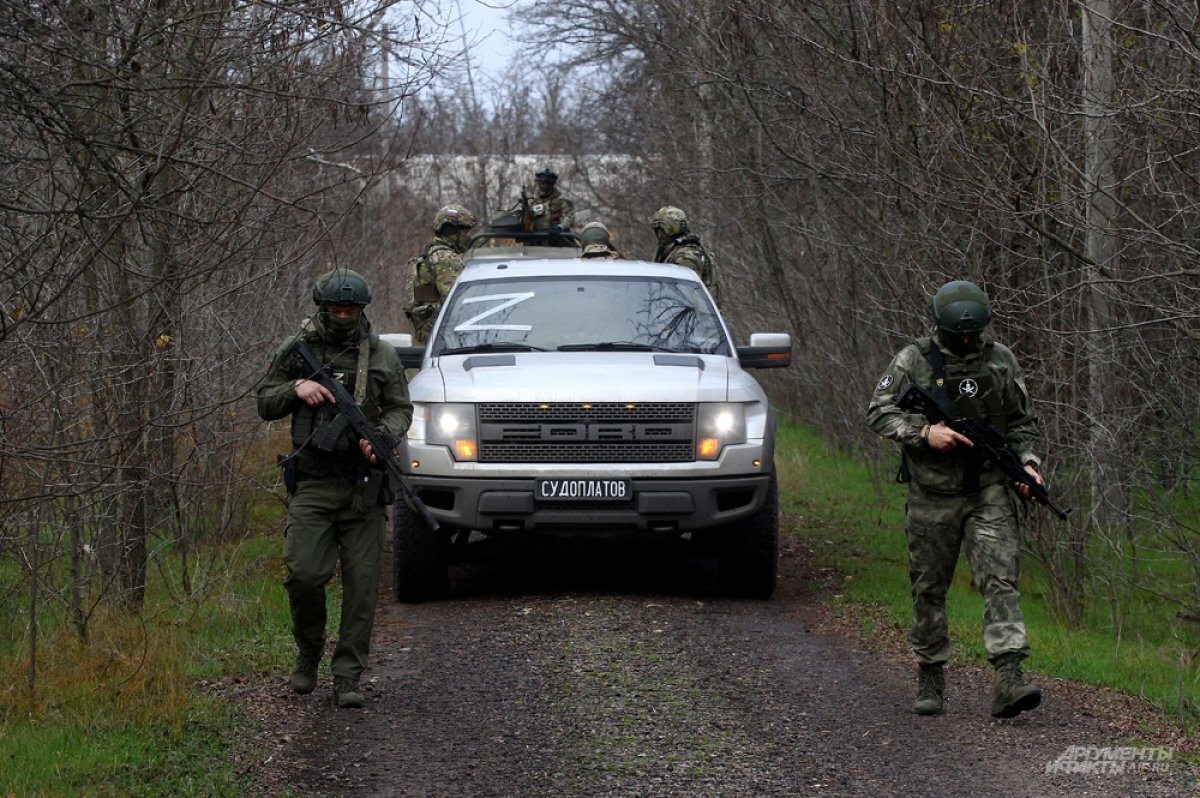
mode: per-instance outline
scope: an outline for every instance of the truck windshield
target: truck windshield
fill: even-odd
[[[553,276],[471,281],[458,284],[443,311],[431,352],[432,356],[475,351],[497,351],[508,346],[508,351],[533,350],[660,351],[728,355],[733,354],[714,306],[698,284],[682,280],[642,277]]]

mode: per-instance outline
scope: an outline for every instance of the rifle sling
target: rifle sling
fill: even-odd
[[[358,346],[358,355],[356,364],[355,387],[353,398],[358,405],[362,406],[366,398],[370,355],[372,343],[371,336],[367,335],[360,339]]]
[[[932,369],[933,385],[932,394],[942,407],[947,410],[949,415],[954,416],[958,415],[949,399],[945,385],[946,381],[946,367],[944,355],[937,343],[931,338],[929,344],[929,352],[928,361]]]
[[[929,352],[928,361],[932,369],[934,398],[953,419],[962,418],[955,405],[950,401],[946,385],[946,364],[944,355],[936,341],[931,338],[929,344]],[[979,495],[980,490],[980,474],[983,464],[983,459],[977,452],[971,451],[964,458],[963,493],[967,496]]]

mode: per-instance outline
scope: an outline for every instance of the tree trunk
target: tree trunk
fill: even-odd
[[[1121,462],[1115,394],[1117,379],[1114,368],[1117,352],[1105,279],[1118,273],[1118,257],[1111,223],[1116,215],[1114,161],[1115,144],[1111,116],[1113,90],[1111,12],[1110,0],[1095,0],[1084,5],[1081,21],[1081,39],[1083,63],[1083,104],[1086,145],[1085,167],[1087,287],[1084,297],[1087,332],[1085,353],[1087,364],[1089,431],[1088,449],[1091,466],[1092,517],[1097,524],[1109,526],[1127,520],[1129,495]]]

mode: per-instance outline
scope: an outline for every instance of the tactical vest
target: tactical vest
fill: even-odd
[[[655,262],[673,263],[670,259],[675,252],[682,248],[691,248],[700,262],[699,276],[706,286],[711,286],[715,284],[715,270],[712,258],[708,251],[701,242],[698,236],[689,233],[674,238],[660,245],[656,253]]]
[[[916,341],[921,353],[930,364],[933,371],[933,384],[925,387],[936,395],[940,393],[959,416],[991,425],[1003,434],[1006,430],[1007,420],[1001,393],[993,372],[988,366],[992,342],[986,343],[980,356],[965,362],[959,360],[949,361],[941,360],[941,370],[935,352],[935,342],[927,336]]]
[[[1002,389],[989,365],[993,342],[985,343],[980,354],[965,361],[957,358],[947,361],[933,338],[925,337],[916,341],[919,350],[931,367],[931,384],[924,387],[947,404],[958,416],[992,426],[1003,435],[1007,429],[1007,418],[1004,408]],[[963,446],[941,456],[955,462],[962,475],[961,492],[966,495],[977,495],[981,486],[1001,481],[1001,473],[971,448]]]
[[[343,476],[351,478],[366,473],[368,466],[361,453],[357,436],[335,404],[326,402],[314,407],[304,404],[292,415],[291,435],[299,471],[312,476]],[[319,335],[309,334],[307,340],[317,356],[343,384],[359,404],[368,419],[377,419],[380,413],[377,398],[367,395],[369,354],[372,348],[377,345],[378,337],[372,333],[367,340],[339,347],[326,343]],[[296,378],[307,377],[306,370],[302,365],[293,371]]]
[[[431,242],[423,248],[421,254],[410,261],[410,267],[409,278],[412,282],[412,289],[413,301],[418,304],[440,304],[443,299],[437,287],[435,270],[429,260],[434,246],[438,246],[440,242]],[[439,245],[449,249],[445,244]]]

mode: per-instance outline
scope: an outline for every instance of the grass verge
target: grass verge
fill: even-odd
[[[20,649],[0,650],[0,776],[0,796],[151,796],[251,794],[250,775],[240,770],[241,751],[253,737],[253,724],[229,698],[228,677],[284,670],[290,648],[288,610],[279,582],[279,539],[277,531],[248,538],[231,547],[209,553],[214,575],[190,598],[171,597],[161,586],[148,585],[146,608],[139,617],[97,612],[92,618],[88,640],[83,642],[70,629],[42,629],[35,690],[28,689],[28,656]],[[166,565],[155,577],[162,582],[172,582]]]
[[[904,530],[904,490],[889,473],[875,474],[861,461],[833,449],[809,429],[785,423],[779,429],[776,457],[781,487],[781,508],[788,516],[788,526],[815,556],[815,565],[833,587],[831,605],[879,635],[881,623],[894,641],[905,639],[911,611]],[[1075,628],[1060,622],[1051,610],[1047,577],[1028,556],[1022,560],[1022,608],[1029,630],[1032,652],[1027,664],[1031,670],[1117,690],[1146,700],[1170,714],[1188,735],[1200,732],[1200,675],[1194,663],[1198,642],[1176,624],[1173,605],[1156,605],[1144,595],[1138,597],[1139,611],[1126,617],[1120,636],[1103,623],[1105,598],[1096,598],[1085,616],[1092,621]],[[961,558],[946,605],[957,660],[986,664],[982,642],[983,601],[971,586],[969,566]]]

